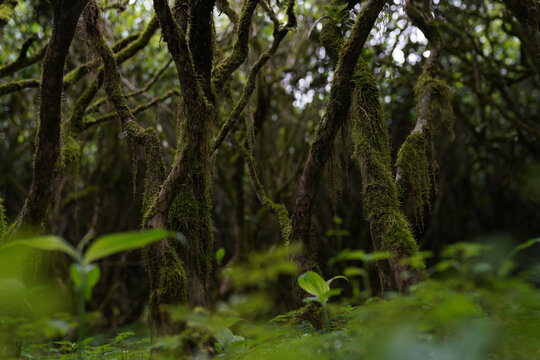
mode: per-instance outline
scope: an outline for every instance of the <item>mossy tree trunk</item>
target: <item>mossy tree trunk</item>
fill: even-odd
[[[212,138],[221,93],[224,83],[245,60],[249,51],[248,43],[252,17],[259,0],[245,0],[239,17],[229,14],[232,19],[237,19],[237,40],[230,55],[214,67],[214,36],[213,13],[215,0],[176,0],[174,4],[174,16],[166,0],[154,0],[154,8],[165,40],[176,67],[180,84],[181,98],[178,114],[178,145],[175,163],[145,215],[142,224],[148,227],[163,227],[182,233],[186,241],[184,245],[168,240],[161,243],[146,254],[146,261],[152,284],[151,308],[158,309],[160,305],[186,303],[192,306],[204,306],[208,304],[207,284],[211,269],[213,250],[213,234],[210,213],[211,157],[231,129],[247,104],[255,86],[256,75],[277,49],[281,41],[296,23],[293,9],[295,0],[287,0],[288,23],[284,27],[274,23],[274,39],[269,50],[263,53],[251,70],[241,96],[232,113],[225,121],[216,138]],[[151,319],[159,333],[167,333],[172,327],[157,309]]]
[[[206,288],[211,269],[211,254],[213,250],[213,236],[210,212],[210,181],[211,177],[210,154],[210,139],[214,110],[213,101],[207,97],[211,93],[210,82],[210,73],[213,56],[213,31],[212,14],[214,1],[193,1],[189,3],[180,0],[175,2],[176,20],[166,1],[156,0],[154,6],[166,43],[176,65],[182,94],[181,108],[178,112],[179,135],[177,157],[172,170],[145,215],[144,225],[148,227],[161,227],[177,231],[184,235],[187,243],[183,246],[169,239],[147,250],[145,257],[151,283],[151,322],[156,333],[169,333],[175,329],[158,307],[164,304],[178,304],[187,302],[192,306],[206,306],[208,301]],[[177,19],[188,19],[187,28],[205,41],[191,45],[201,46],[196,49],[191,48],[185,30],[185,24],[178,24]],[[195,67],[194,56],[202,61]],[[181,16],[186,11],[188,16]],[[189,16],[197,13],[196,17]]]
[[[60,134],[62,91],[64,67],[70,46],[77,26],[78,20],[87,0],[56,0],[51,2],[53,13],[53,24],[51,38],[48,45],[43,64],[40,93],[39,129],[37,134],[32,183],[24,206],[18,216],[17,224],[25,223],[40,226],[46,218],[49,207],[53,200],[54,182],[59,163],[60,151]]]
[[[414,238],[410,221],[422,221],[424,207],[429,204],[429,198],[436,169],[431,135],[434,106],[442,113],[450,113],[447,87],[442,83],[434,79],[437,59],[440,51],[440,42],[438,34],[434,28],[430,0],[423,0],[420,11],[408,0],[405,5],[405,10],[415,25],[420,27],[430,41],[431,54],[424,67],[424,71],[417,86],[418,104],[418,118],[415,128],[400,149],[397,162],[397,175],[393,176],[389,142],[389,136],[375,77],[364,59],[359,58],[355,67],[351,106],[348,116],[352,119],[353,125],[354,158],[358,161],[361,170],[363,202],[370,224],[370,228],[374,249],[382,251],[389,251],[395,254],[395,258],[377,263],[382,290],[406,291],[408,287],[421,279],[423,275],[422,270],[412,269],[400,264],[400,259],[413,255],[419,250]],[[343,41],[341,31],[331,18],[324,19],[321,40],[331,57],[334,63],[338,63]],[[337,12],[344,1],[336,0],[332,2],[332,9]],[[436,98],[442,100],[437,103]]]
[[[62,84],[65,63],[80,15],[88,0],[50,0],[53,12],[53,22],[52,33],[45,54],[42,70],[40,90],[39,128],[37,132],[33,170],[31,186],[24,205],[18,215],[13,228],[23,225],[27,225],[40,227],[44,225],[54,197],[54,189],[55,179],[58,175],[60,154]],[[0,357],[11,358],[20,356],[22,342],[18,336],[11,334],[10,340],[7,344],[3,343],[0,352]],[[4,25],[4,16],[6,11],[10,11],[9,18],[17,1],[5,1],[0,4],[0,27]],[[0,203],[0,243],[8,230],[2,205]],[[26,276],[32,279],[36,276],[35,269],[31,269]]]
[[[388,131],[375,78],[370,68],[363,58],[359,57],[355,65],[352,89],[351,87],[352,99],[348,116],[352,119],[353,129],[354,157],[358,163],[361,172],[363,205],[369,219],[371,236],[375,250],[382,251],[389,251],[395,254],[396,258],[386,261],[378,261],[378,267],[382,290],[393,290],[402,291],[406,289],[410,283],[417,281],[420,275],[413,271],[413,276],[406,279],[401,278],[405,270],[410,270],[399,264],[399,258],[413,255],[418,249],[409,224],[401,209],[397,189],[392,171],[392,164],[390,152]],[[343,34],[331,18],[324,20],[321,41],[332,58],[340,54]],[[343,1],[335,0],[332,4],[333,10],[337,12]]]
[[[451,91],[447,84],[436,78],[438,73],[438,61],[441,48],[440,34],[436,26],[429,0],[423,0],[420,7],[414,4],[414,1],[407,0],[405,4],[405,11],[411,22],[425,34],[429,42],[429,48],[430,54],[424,64],[422,72],[415,87],[415,92],[417,99],[417,118],[415,126],[398,151],[396,163],[396,180],[402,208],[411,223],[416,223],[421,229],[423,225],[424,209],[429,206],[431,192],[435,190],[435,177],[439,167],[435,159],[433,141],[433,133],[437,118],[450,129],[452,120]]]
[[[388,131],[382,107],[379,98],[379,93],[374,75],[364,59],[360,59],[357,64],[355,76],[355,88],[350,112],[353,122],[353,129],[354,157],[359,164],[362,178],[362,191],[363,205],[369,219],[371,236],[375,250],[392,252],[395,256],[392,260],[377,262],[382,290],[406,291],[409,285],[421,279],[421,274],[398,263],[401,258],[413,255],[419,250],[406,217],[401,209],[397,189],[392,170]],[[413,275],[407,279],[402,278],[406,270],[412,271]]]
[[[138,124],[123,94],[122,88],[121,77],[117,64],[117,60],[114,53],[108,46],[102,34],[98,9],[95,0],[91,0],[85,10],[84,19],[86,34],[93,48],[99,55],[103,63],[103,69],[101,73],[105,75],[103,80],[107,96],[115,111],[116,116],[122,125],[122,129],[128,138],[136,144],[144,148],[147,161],[145,181],[145,191],[143,199],[143,210],[147,211],[165,178],[165,171],[161,143],[154,128],[145,129]],[[176,251],[166,240],[159,244],[148,247],[145,252],[145,257],[158,258],[160,263],[168,269],[171,268],[176,269],[173,274],[183,271],[176,257]],[[159,272],[149,268],[151,287],[157,289],[162,281]],[[166,315],[159,312],[159,307],[153,306],[151,301],[151,315],[155,318],[159,318],[166,322]],[[151,300],[155,301],[161,295],[156,295]],[[185,290],[179,284],[180,291]],[[152,323],[152,328],[156,328],[156,324]],[[156,259],[153,264],[159,263]]]
[[[325,166],[330,155],[333,143],[338,130],[345,122],[348,115],[353,93],[352,81],[355,67],[365,42],[374,23],[385,4],[386,0],[371,0],[364,4],[361,12],[358,16],[347,40],[343,43],[343,36],[338,33],[336,37],[332,34],[322,32],[321,39],[330,34],[328,50],[330,54],[334,56],[333,61],[337,64],[325,113],[319,124],[309,151],[307,160],[301,177],[292,218],[292,231],[290,237],[291,241],[297,241],[303,244],[309,244],[310,228],[314,202]],[[315,264],[313,260],[304,254],[294,258],[304,271],[312,268]],[[301,293],[298,288],[297,294]]]

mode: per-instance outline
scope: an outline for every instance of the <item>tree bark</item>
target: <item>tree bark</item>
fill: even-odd
[[[17,224],[26,223],[40,226],[46,218],[48,209],[53,200],[54,180],[60,154],[60,133],[62,84],[65,62],[77,26],[78,20],[87,0],[58,0],[51,2],[53,10],[53,25],[51,38],[44,59],[40,92],[41,96],[39,129],[37,136],[36,149],[31,187],[24,206],[18,216]]]

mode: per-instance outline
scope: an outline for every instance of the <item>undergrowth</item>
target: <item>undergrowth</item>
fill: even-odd
[[[28,334],[24,343],[22,357],[30,359],[170,359],[189,358],[204,359],[213,357],[227,359],[422,359],[540,359],[540,293],[535,283],[540,269],[537,265],[518,271],[514,254],[539,243],[540,239],[534,239],[505,254],[487,245],[472,243],[460,243],[451,246],[440,254],[440,260],[426,270],[429,276],[426,280],[413,286],[408,294],[385,293],[384,297],[371,296],[369,292],[350,291],[352,286],[368,286],[363,271],[370,262],[388,258],[388,253],[367,254],[357,251],[347,250],[329,262],[334,268],[345,267],[349,282],[339,281],[340,288],[328,303],[328,322],[322,329],[319,323],[310,322],[309,312],[320,313],[319,304],[309,301],[305,306],[285,314],[275,314],[276,289],[285,287],[284,280],[298,275],[298,269],[289,260],[294,248],[277,248],[250,256],[247,263],[227,266],[220,270],[222,281],[229,283],[228,296],[217,302],[212,309],[177,307],[168,309],[171,318],[185,325],[180,333],[150,340],[145,329],[128,329],[109,339],[99,334],[77,342],[65,340],[70,330],[69,322],[51,318],[47,320],[48,326],[58,325],[48,339],[45,332],[28,331],[35,327],[43,327],[44,321],[19,322],[18,328],[21,336]],[[422,267],[428,254],[420,253],[411,258],[402,260],[412,267]]]

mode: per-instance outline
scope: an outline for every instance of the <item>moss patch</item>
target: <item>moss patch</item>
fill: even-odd
[[[431,100],[429,112],[432,118],[439,117],[441,123],[452,133],[453,121],[452,94],[451,89],[445,81],[431,77],[430,75],[424,72],[418,79],[415,89],[415,94],[418,100],[424,92],[429,92]]]
[[[413,217],[418,224],[423,225],[424,208],[429,205],[430,193],[435,172],[437,166],[432,156],[428,159],[428,152],[433,155],[431,137],[424,132],[413,132],[407,138],[399,150],[396,165],[398,172],[398,179],[397,184],[399,196],[404,206]]]
[[[4,2],[0,4],[0,27],[1,27],[7,24],[13,15],[14,11],[14,9],[16,6],[18,1],[16,0],[5,0]]]
[[[209,200],[195,197],[197,192],[192,192],[190,184],[185,184],[180,186],[168,214],[168,222],[171,228],[184,234],[187,239],[187,251],[182,251],[182,259],[198,276],[204,287],[211,272],[211,266],[212,262],[211,251],[213,244],[213,236],[212,225],[210,217]]]

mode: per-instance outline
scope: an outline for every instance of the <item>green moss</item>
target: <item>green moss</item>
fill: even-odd
[[[270,203],[272,208],[277,215],[281,233],[281,237],[285,244],[288,245],[290,235],[292,227],[289,214],[287,210],[283,204],[274,203],[269,198]]]
[[[418,248],[415,240],[409,227],[409,225],[404,215],[400,212],[389,213],[384,214],[379,220],[384,231],[381,241],[381,248],[385,251],[392,251],[398,258],[411,256],[418,252]]]
[[[452,132],[453,122],[452,94],[451,89],[445,81],[431,77],[430,75],[424,72],[419,78],[415,87],[415,93],[418,100],[424,92],[429,92],[430,96],[430,112],[431,118],[438,117],[440,123],[447,127],[450,132]]]
[[[352,135],[354,146],[354,152],[353,156],[359,163],[362,175],[362,186],[363,204],[369,220],[373,241],[377,250],[386,251],[391,251],[399,257],[409,256],[417,252],[418,248],[406,218],[401,210],[397,187],[392,173],[388,131],[383,111],[375,78],[364,59],[360,58],[357,64],[354,77],[355,87],[349,115],[353,122],[353,130]],[[384,276],[391,279],[394,274],[388,273]],[[390,268],[382,267],[383,272],[389,272]]]
[[[4,2],[0,4],[0,27],[1,27],[7,24],[13,15],[14,11],[14,9],[16,6],[18,1],[16,0],[5,0]]]
[[[435,172],[437,166],[432,156],[428,158],[428,155],[433,153],[431,138],[428,133],[430,129],[424,129],[424,132],[414,132],[409,135],[399,150],[396,165],[398,170],[397,179],[398,192],[405,209],[412,215],[417,223],[423,225],[424,208],[429,205],[431,188]]]
[[[438,170],[438,166],[434,156],[432,133],[437,121],[451,129],[452,121],[451,90],[445,82],[432,77],[425,71],[419,78],[415,88],[415,92],[417,99],[417,112],[418,116],[417,127],[407,138],[399,150],[396,164],[397,172],[397,182],[400,199],[409,218],[418,224],[423,226],[424,208],[429,205],[431,189],[436,187],[436,181],[435,177]]]
[[[23,80],[11,82],[4,84],[0,86],[0,96],[6,95],[23,89],[30,88],[36,88],[40,86],[40,80],[30,79],[28,80]]]
[[[162,265],[160,269],[159,286],[159,292],[160,304],[173,304],[182,303],[187,301],[187,285],[186,274],[181,261],[174,250],[171,247],[165,254],[162,260]]]
[[[151,285],[151,292],[148,306],[150,314],[149,319],[149,324],[151,332],[155,335],[162,335],[167,332],[163,328],[163,324],[157,323],[166,320],[167,315],[163,313],[162,305],[179,305],[187,302],[187,279],[183,264],[173,247],[169,247],[162,256],[157,256],[156,248],[160,244],[154,244],[144,249],[145,263],[150,275]]]
[[[213,232],[208,199],[197,198],[196,191],[191,190],[192,184],[185,184],[180,186],[168,214],[168,222],[171,228],[184,234],[188,240],[187,251],[182,251],[182,259],[198,276],[200,281],[205,285],[210,274],[212,261],[211,251],[213,244]]]
[[[323,46],[328,53],[333,63],[337,63],[343,42],[343,36],[339,28],[333,20],[329,18],[325,17],[323,20],[323,27],[320,34],[320,41]]]
[[[64,143],[62,147],[61,158],[61,163],[64,170],[69,167],[76,166],[78,173],[78,168],[80,160],[80,146],[77,140],[71,135],[64,136]]]

